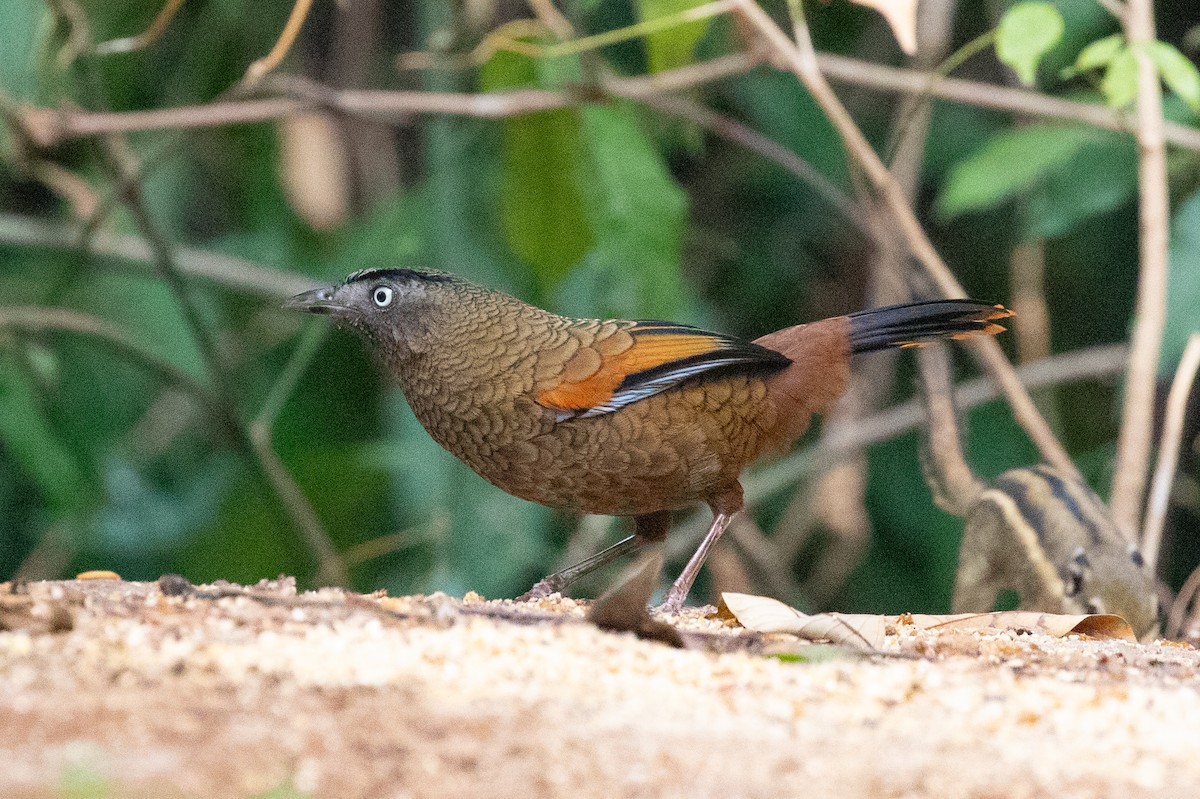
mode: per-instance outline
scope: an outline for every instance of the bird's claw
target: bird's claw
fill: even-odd
[[[528,602],[543,599],[555,594],[561,594],[562,586],[558,585],[557,582],[548,577],[542,579],[527,591],[517,597],[515,601],[522,602]]]

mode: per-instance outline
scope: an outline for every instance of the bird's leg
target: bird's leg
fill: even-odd
[[[743,507],[743,496],[740,484],[735,484],[731,489],[720,496],[710,499],[709,503],[714,513],[713,522],[700,544],[680,575],[668,590],[659,611],[673,615],[680,612],[694,582],[711,549],[720,538],[729,525],[735,514]]]
[[[662,540],[668,531],[671,523],[671,515],[669,511],[661,511],[635,517],[635,530],[634,534],[574,565],[549,575],[538,582],[528,591],[517,598],[518,601],[527,601],[544,597],[556,592],[560,593],[573,582],[627,554],[638,551],[645,544]]]
[[[560,593],[569,585],[578,579],[629,553],[637,551],[644,543],[634,534],[576,564],[542,578],[528,591],[516,598],[518,602],[542,598],[556,592]]]

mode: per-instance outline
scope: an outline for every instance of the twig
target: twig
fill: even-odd
[[[921,397],[927,417],[927,421],[921,448],[921,466],[935,503],[942,510],[964,518],[969,509],[987,486],[975,475],[966,459],[962,426],[955,404],[949,352],[945,346],[935,343],[917,353]]]
[[[317,561],[317,580],[320,585],[330,585],[345,586],[349,584],[349,576],[344,562],[307,498],[272,447],[269,438],[263,439],[250,435],[249,440],[259,468],[279,500],[289,519],[303,537],[306,545]]]
[[[228,381],[227,371],[191,298],[166,238],[161,235],[151,219],[136,182],[128,182],[121,189],[122,198],[149,245],[159,272],[176,298],[186,322],[204,357],[209,374],[217,388],[216,396],[225,407],[225,415],[236,424],[239,442],[253,457],[260,470],[317,561],[317,580],[327,584],[347,585],[348,577],[345,566],[307,499],[271,446],[269,430],[265,436],[253,425],[248,429],[242,424],[236,409],[236,395]],[[116,179],[127,180],[119,171]]]
[[[811,604],[798,588],[790,567],[791,560],[780,558],[776,541],[767,537],[750,514],[739,514],[729,529],[730,540],[744,556],[770,594],[794,607],[804,604]]]
[[[777,164],[806,184],[858,230],[866,239],[874,238],[875,232],[861,207],[826,176],[792,151],[734,119],[721,114],[681,96],[648,94],[639,98],[644,103],[665,114],[686,119],[732,142]]]
[[[831,538],[812,564],[801,587],[808,597],[819,602],[841,590],[866,553],[873,531],[866,503],[868,460],[865,448],[852,453],[812,480],[792,498],[772,537],[779,558],[789,565],[818,529],[824,529]],[[932,103],[926,95],[902,96],[892,109],[889,139],[889,167],[911,205],[920,183]],[[869,218],[876,246],[868,261],[867,303],[875,307],[910,301],[908,250],[895,234],[886,214],[871,213]],[[847,393],[825,420],[821,435],[832,435],[839,427],[851,426],[880,409],[894,388],[899,353],[893,352],[884,357],[874,358],[853,371]],[[943,59],[949,45],[955,9],[953,0],[926,0],[920,6],[917,23],[918,50],[909,63],[919,68],[928,68]],[[869,190],[859,192],[859,202],[869,206],[875,202]]]
[[[204,104],[146,111],[97,112],[66,108],[16,107],[32,141],[47,148],[74,139],[112,133],[158,130],[183,130],[272,121],[290,114],[327,107],[344,113],[383,122],[400,123],[420,114],[442,114],[493,119],[570,106],[595,98],[595,92],[581,86],[576,93],[529,89],[478,94],[443,92],[329,89],[318,96],[220,100]],[[875,64],[867,61],[831,54],[818,54],[818,67],[831,79],[868,88],[935,97],[969,105],[1046,118],[1071,120],[1110,130],[1129,133],[1131,126],[1127,116],[1098,104],[1070,101],[1033,91],[953,78],[939,78],[936,74]],[[760,60],[749,54],[737,53],[652,75],[609,79],[606,92],[636,98],[681,90],[749,71]],[[1172,122],[1163,123],[1167,143],[1200,151],[1200,129]],[[292,85],[276,78],[278,85]]]
[[[18,117],[31,141],[42,147],[52,147],[70,140],[111,133],[204,128],[269,121],[303,111],[329,108],[346,114],[397,124],[422,114],[439,114],[494,119],[571,106],[595,98],[595,91],[580,87],[580,92],[556,92],[534,88],[478,94],[446,92],[334,89],[300,79],[277,77],[269,83],[298,96],[255,99],[230,99],[204,104],[146,111],[106,112],[14,106],[11,115]],[[746,54],[735,54],[653,75],[608,80],[613,93],[635,98],[647,95],[684,89],[748,71],[759,61]]]
[[[186,372],[147,349],[121,331],[91,316],[64,309],[49,309],[34,307],[0,308],[0,328],[27,332],[58,331],[79,334],[102,342],[126,359],[143,367],[168,384],[181,389],[197,400],[234,440],[241,443],[254,454],[263,473],[318,561],[318,575],[326,582],[344,585],[347,581],[345,568],[307,501],[268,443],[264,446],[246,435],[237,419],[231,417],[223,399],[211,389]]]
[[[424,538],[409,530],[377,536],[350,547],[344,551],[342,557],[348,565],[354,566],[404,550],[417,546],[423,542]]]
[[[302,536],[318,562],[318,581],[324,584],[348,585],[349,580],[345,562],[336,549],[308,500],[273,448],[272,434],[275,421],[303,372],[328,334],[328,326],[319,324],[310,324],[300,339],[283,371],[274,383],[258,415],[249,427],[248,437],[262,472],[280,499],[291,520]]]
[[[285,298],[314,287],[316,281],[299,274],[267,268],[239,258],[201,249],[180,247],[173,251],[179,271],[191,277],[200,277],[245,294],[272,300]],[[79,251],[79,225],[51,222],[19,215],[0,212],[0,241],[6,244],[50,249],[71,252]],[[137,236],[98,231],[91,238],[87,251],[93,255],[122,260],[141,265],[144,271],[154,269],[154,256],[147,242]]]
[[[1115,522],[1129,540],[1136,541],[1152,448],[1155,382],[1166,315],[1169,213],[1166,152],[1163,128],[1160,76],[1147,51],[1155,39],[1152,0],[1130,0],[1124,19],[1125,33],[1138,62],[1137,128],[1136,135],[1139,152],[1139,279],[1121,422],[1110,500]]]
[[[281,374],[277,377],[251,427],[252,434],[269,439],[272,430],[280,412],[295,388],[297,382],[328,335],[330,329],[329,325],[317,322],[308,324]]]
[[[319,580],[343,584],[349,581],[344,565],[303,493],[270,446],[269,437],[264,445],[238,416],[236,398],[220,355],[192,300],[168,241],[156,227],[142,196],[140,166],[136,157],[120,138],[113,136],[101,141],[101,164],[116,186],[116,195],[132,216],[146,243],[151,261],[177,301],[185,321],[200,350],[211,380],[216,387],[211,395],[220,415],[233,429],[236,443],[258,467],[286,513],[297,528],[317,560]],[[95,231],[95,227],[88,225],[80,239],[86,242]],[[298,6],[311,0],[298,0]]]
[[[46,527],[37,543],[14,571],[12,577],[13,581],[28,581],[57,579],[63,575],[75,554],[76,549],[74,542],[82,539],[71,527],[71,521],[61,520]]]
[[[1189,617],[1188,610],[1200,592],[1200,567],[1197,567],[1187,578],[1177,594],[1169,612],[1164,633],[1166,637],[1171,639],[1180,637],[1186,632],[1185,627],[1189,626]]]
[[[930,275],[945,297],[964,297],[965,292],[930,241],[899,186],[821,73],[802,12],[794,15],[796,42],[792,42],[767,14],[752,0],[738,0],[737,7],[743,18],[753,26],[778,59],[778,65],[793,72],[809,91],[840,136],[849,155],[862,170],[894,220],[914,256]],[[1074,475],[1079,473],[1067,453],[1048,426],[995,341],[989,337],[970,341],[972,350],[987,372],[1000,386],[1011,407],[1015,419],[1023,427],[1046,461]]]
[[[1159,445],[1159,453],[1142,531],[1141,552],[1156,574],[1162,535],[1169,504],[1171,489],[1176,473],[1186,411],[1197,371],[1200,367],[1200,333],[1192,333],[1181,359],[1167,399],[1165,419]]]
[[[928,95],[976,107],[993,109],[1034,117],[1077,121],[1099,128],[1128,133],[1133,130],[1133,121],[1127,113],[1112,110],[1102,105],[1068,100],[1034,91],[956,78],[941,78],[935,74],[909,69],[886,66],[855,58],[821,52],[818,56],[818,63],[824,75],[835,81],[879,90]],[[1200,151],[1200,129],[1179,123],[1165,122],[1164,131],[1168,144]]]
[[[108,134],[160,130],[177,130],[216,127],[273,120],[310,107],[306,103],[287,98],[215,101],[205,104],[145,111],[99,112],[66,108],[58,109],[30,107],[22,109],[22,121],[31,140],[40,146],[49,148],[70,140]]]
[[[151,252],[158,274],[173,295],[191,335],[195,341],[219,396],[227,403],[230,418],[237,418],[234,399],[235,395],[228,381],[227,371],[213,339],[201,318],[200,313],[175,262],[170,245],[152,220],[143,197],[140,184],[131,178],[115,156],[107,155],[106,160],[115,180],[120,183],[117,190]]]
[[[574,36],[575,32],[571,22],[556,8],[551,0],[528,0],[528,5],[540,22],[556,35],[561,41]]]
[[[312,0],[296,0],[283,29],[275,44],[266,56],[253,62],[247,70],[242,82],[245,88],[256,84],[280,63],[287,54],[301,30],[311,8]]]
[[[525,40],[545,33],[540,20],[516,19],[494,30],[467,56],[465,63],[474,66],[481,65],[499,50],[521,54],[533,58],[554,58],[584,53],[612,45],[641,38],[677,27],[688,22],[698,21],[726,14],[733,8],[737,0],[712,0],[706,3],[688,7],[622,27],[574,39],[547,44]],[[419,59],[422,54],[411,54],[398,60],[402,69],[416,55]],[[432,59],[424,59],[431,65],[436,62]]]
[[[150,45],[160,37],[183,4],[183,0],[167,0],[149,26],[142,32],[134,36],[111,40],[95,45],[93,52],[97,55],[105,55],[132,52]]]
[[[103,343],[123,358],[142,367],[167,384],[181,389],[204,407],[210,417],[231,433],[236,433],[236,421],[229,417],[220,399],[210,388],[187,372],[149,350],[120,330],[95,317],[67,309],[17,306],[13,307],[0,307],[0,328],[30,333],[51,331],[74,333]]]

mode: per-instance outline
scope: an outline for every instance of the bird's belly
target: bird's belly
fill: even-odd
[[[590,513],[617,515],[634,515],[677,508],[724,493],[735,483],[740,472],[761,450],[765,393],[759,380],[725,380],[704,382],[656,395],[606,415],[557,422],[538,434],[495,447],[487,456],[463,458],[481,475],[510,494],[545,505]]]

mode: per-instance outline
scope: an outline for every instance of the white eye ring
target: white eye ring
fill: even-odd
[[[394,293],[393,289],[387,286],[379,285],[372,292],[372,299],[375,305],[380,308],[385,308],[391,304],[394,297]]]

